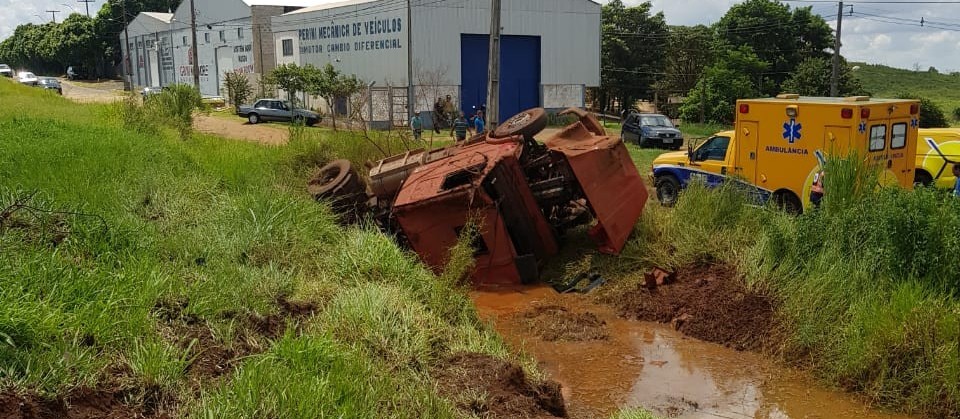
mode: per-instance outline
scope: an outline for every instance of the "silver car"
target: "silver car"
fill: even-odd
[[[311,126],[320,122],[321,118],[319,114],[308,110],[294,108],[289,101],[278,99],[262,99],[251,105],[243,105],[239,107],[238,116],[246,118],[250,124],[256,124],[262,121],[291,121],[296,120],[303,121],[306,125]]]

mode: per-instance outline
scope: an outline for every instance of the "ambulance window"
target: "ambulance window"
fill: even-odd
[[[886,125],[873,125],[870,130],[870,134],[869,151],[877,151],[885,149],[886,132],[887,128]]]
[[[899,149],[904,148],[906,144],[907,123],[897,123],[892,125],[891,130],[891,149]]]

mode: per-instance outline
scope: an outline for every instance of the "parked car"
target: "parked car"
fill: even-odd
[[[13,71],[7,64],[0,64],[0,76],[5,77],[11,78],[14,76]]]
[[[278,99],[262,99],[251,105],[243,105],[239,107],[238,116],[246,118],[250,124],[256,124],[262,121],[285,121],[302,120],[306,125],[311,126],[320,122],[321,118],[319,114],[305,109],[297,109],[291,106],[289,101]]]
[[[18,72],[18,81],[23,84],[30,85],[36,85],[39,81],[36,75],[31,72],[24,72]]]
[[[145,87],[141,92],[141,94],[144,100],[146,100],[151,97],[159,94],[163,92],[163,88],[159,87]]]
[[[660,114],[650,114],[633,112],[628,114],[622,126],[621,137],[623,141],[635,143],[641,147],[658,147],[676,150],[680,149],[683,145],[683,136],[679,129],[677,129],[668,117]]]
[[[59,80],[55,78],[49,77],[40,77],[36,85],[38,87],[49,90],[55,90],[58,94],[62,95],[62,87]]]

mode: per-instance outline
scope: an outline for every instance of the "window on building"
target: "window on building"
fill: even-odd
[[[222,30],[220,31],[219,32],[219,36],[220,42],[226,42],[225,30]]]
[[[292,39],[283,39],[282,42],[282,56],[287,57],[293,56],[293,44]]]
[[[209,43],[211,42],[210,39],[211,39],[210,34],[211,33],[208,32],[204,33],[204,41],[205,43]]]
[[[242,28],[238,28],[237,31],[237,35],[238,39],[242,39],[244,38],[243,34],[243,30]]]
[[[182,39],[182,45],[184,46],[188,45],[188,38],[187,36],[183,36]]]

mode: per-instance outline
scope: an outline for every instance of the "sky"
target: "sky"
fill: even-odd
[[[901,0],[891,4],[888,0],[868,0],[867,2],[849,1],[845,3],[853,6],[853,16],[844,16],[842,35],[843,45],[841,52],[847,59],[910,69],[935,67],[942,72],[960,71],[960,2],[943,1],[939,4]],[[57,17],[58,22],[74,11],[85,13],[84,4],[74,0],[0,0],[0,40],[8,37],[18,24],[48,22],[52,17],[46,10],[59,10]],[[742,0],[652,0],[654,10],[663,12],[669,25],[710,24],[716,22],[730,6]],[[837,3],[787,1],[792,6],[813,6],[814,12],[823,16],[834,26],[837,12]],[[105,0],[95,0],[90,6],[91,15],[95,15]],[[629,5],[639,4],[642,0],[624,0]],[[925,25],[919,26],[922,17]]]

